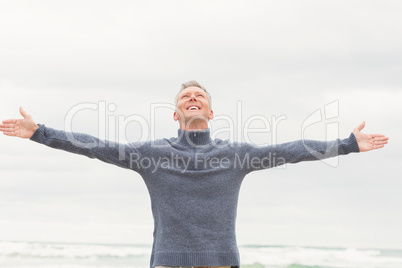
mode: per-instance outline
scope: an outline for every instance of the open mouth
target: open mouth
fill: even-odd
[[[197,106],[191,106],[186,109],[188,110],[199,110],[201,109]]]

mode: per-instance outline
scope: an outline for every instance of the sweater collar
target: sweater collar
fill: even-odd
[[[211,142],[210,134],[210,130],[211,129],[207,128],[203,130],[189,131],[178,129],[178,144],[180,144],[186,146],[196,146],[208,144]]]

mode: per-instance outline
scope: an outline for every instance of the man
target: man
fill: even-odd
[[[362,152],[382,148],[387,142],[388,138],[379,134],[363,134],[364,122],[355,129],[348,138],[329,142],[305,140],[291,142],[273,146],[255,146],[245,143],[234,143],[219,139],[211,140],[208,120],[213,118],[210,96],[206,89],[195,81],[184,83],[176,98],[176,110],[173,115],[174,120],[179,122],[178,137],[138,143],[121,144],[100,140],[90,135],[66,132],[49,128],[33,121],[32,117],[20,108],[23,119],[9,119],[0,124],[0,129],[5,135],[26,138],[56,148],[83,155],[136,171],[142,176],[150,194],[154,221],[154,239],[150,267],[160,266],[191,267],[211,266],[218,267],[240,266],[235,234],[235,223],[238,197],[240,186],[244,177],[250,172],[289,163],[314,160],[357,152]],[[98,144],[98,146],[81,146],[85,144]]]

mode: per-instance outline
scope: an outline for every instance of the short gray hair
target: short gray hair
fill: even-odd
[[[174,102],[174,103],[177,108],[178,99],[181,92],[185,89],[189,87],[197,87],[201,89],[206,92],[208,98],[210,109],[212,109],[211,97],[209,93],[206,89],[205,87],[204,87],[196,81],[194,80],[192,80],[182,84],[180,90],[176,96]]]

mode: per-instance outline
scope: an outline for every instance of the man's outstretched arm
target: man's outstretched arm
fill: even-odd
[[[248,154],[250,159],[260,159],[262,165],[254,165],[254,167],[248,169],[248,172],[277,166],[289,163],[296,163],[304,161],[310,161],[321,160],[341,155],[345,155],[352,153],[364,152],[382,148],[388,143],[388,137],[382,134],[366,134],[361,132],[365,125],[363,121],[359,126],[355,128],[348,138],[344,139],[337,139],[333,141],[301,140],[268,146],[257,147],[253,146],[245,147],[244,151]]]
[[[0,129],[4,135],[23,138],[32,140],[39,143],[53,148],[62,150],[96,159],[125,168],[133,169],[130,164],[130,155],[133,153],[140,155],[137,144],[122,144],[105,140],[101,140],[98,138],[87,134],[67,132],[50,128],[44,125],[36,124],[30,115],[20,108],[20,112],[24,119],[8,119],[1,122]]]

